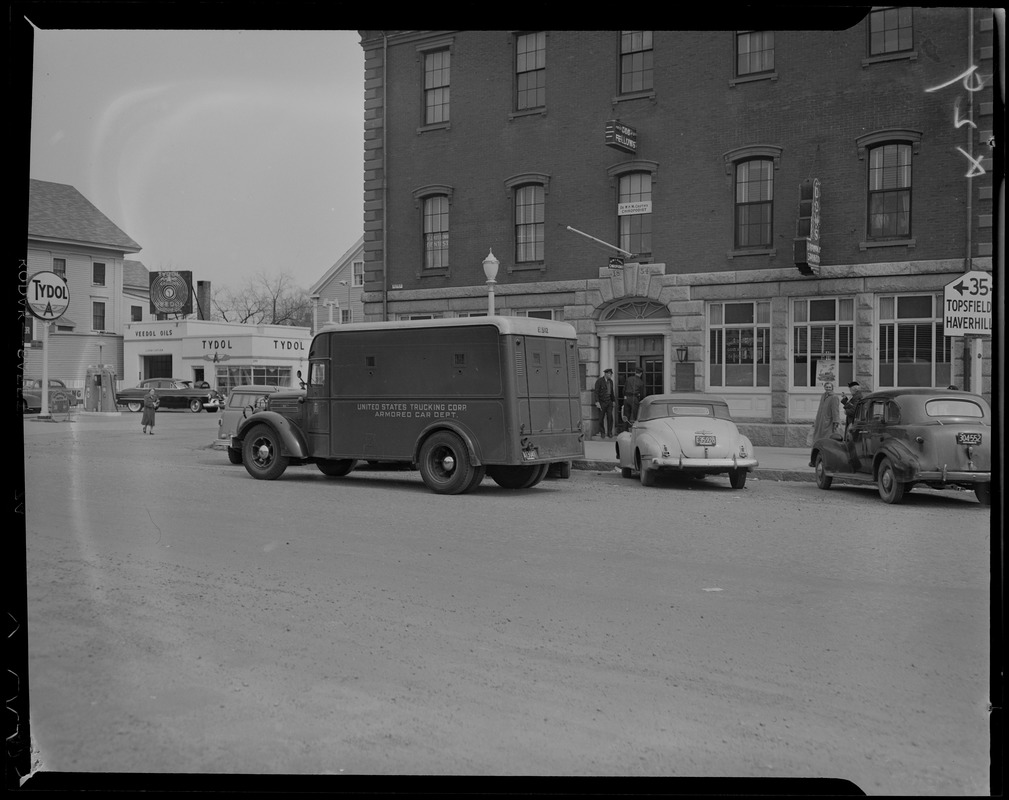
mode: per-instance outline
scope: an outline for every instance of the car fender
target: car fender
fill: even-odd
[[[816,440],[811,451],[810,463],[815,465],[817,454],[822,456],[825,468],[828,473],[844,473],[852,471],[848,449],[847,442],[829,437]]]
[[[231,441],[240,447],[246,431],[256,424],[266,424],[275,431],[280,438],[282,443],[283,454],[298,459],[309,458],[310,450],[302,431],[287,418],[276,412],[265,410],[261,410],[239,421]]]
[[[889,458],[893,466],[894,472],[899,479],[906,482],[916,480],[919,472],[919,457],[905,442],[895,439],[887,439],[882,442],[873,459],[873,479],[877,478],[879,465],[884,457]]]
[[[633,450],[640,452],[643,458],[653,456],[658,456],[661,452],[662,444],[656,436],[649,431],[646,430],[639,433],[633,440]],[[680,454],[680,448],[679,443],[674,434],[670,434],[671,441],[667,443],[671,453]],[[633,460],[633,452],[631,456]]]
[[[432,434],[438,431],[447,430],[459,436],[463,441],[471,461],[475,466],[480,466],[482,462],[476,448],[473,436],[465,426],[453,421],[443,421],[441,422],[433,423],[424,428],[414,445],[413,459],[414,463],[418,463],[420,458],[420,451],[424,441]]]

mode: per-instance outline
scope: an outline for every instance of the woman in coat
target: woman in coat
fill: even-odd
[[[828,381],[824,386],[824,393],[821,397],[814,423],[807,436],[807,446],[812,446],[818,439],[830,437],[834,434],[842,434],[844,430],[844,417],[840,397],[834,393],[834,385]]]
[[[153,428],[155,424],[155,416],[159,401],[153,386],[144,398],[144,405],[142,417],[142,430],[144,434],[149,433],[153,436]],[[151,429],[149,432],[148,427]]]

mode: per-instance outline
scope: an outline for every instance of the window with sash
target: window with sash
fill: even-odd
[[[451,52],[447,49],[428,52],[424,54],[424,95],[425,113],[424,120],[425,124],[430,125],[450,122],[450,88]]]
[[[445,195],[433,195],[423,199],[423,219],[424,269],[446,269],[449,265],[449,198]]]
[[[752,248],[770,248],[773,243],[773,181],[774,163],[772,159],[757,158],[738,162],[735,167],[735,247],[739,249]]]
[[[868,214],[867,227],[869,238],[876,239],[908,238],[911,234],[911,196],[912,176],[911,172],[912,144],[891,141],[868,149]]]
[[[878,366],[878,386],[899,388],[914,387],[947,387],[952,379],[952,338],[944,335],[942,315],[943,295],[920,294],[883,296],[879,297]]]
[[[530,184],[515,188],[514,194],[515,234],[515,263],[534,262],[542,262],[544,258],[545,236],[545,191],[542,185]]]
[[[540,31],[518,35],[515,40],[516,86],[516,98],[515,107],[518,111],[545,107],[546,63],[546,32]]]
[[[733,303],[712,303],[708,308],[708,332],[709,342],[708,365],[708,382],[711,387],[770,387],[771,344],[770,301],[754,301]]]
[[[653,31],[620,31],[620,93],[625,94],[652,90],[654,85],[653,78]]]
[[[741,31],[736,33],[736,76],[740,77],[774,71],[774,31]]]
[[[850,298],[813,298],[792,300],[792,386],[798,388],[814,388],[817,384],[816,377],[818,364],[823,361],[830,361],[836,365],[835,375],[838,386],[843,386],[854,379],[854,300]]]
[[[913,17],[911,7],[888,7],[871,11],[869,15],[869,33],[868,50],[870,56],[879,56],[913,50]]]

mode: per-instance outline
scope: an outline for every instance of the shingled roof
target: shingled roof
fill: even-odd
[[[93,245],[129,253],[141,251],[141,246],[126,234],[91,203],[73,186],[30,179],[28,238],[35,239]]]

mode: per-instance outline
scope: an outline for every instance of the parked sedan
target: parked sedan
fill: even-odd
[[[157,394],[160,408],[164,409],[179,408],[187,408],[195,414],[205,409],[209,412],[216,412],[221,405],[221,394],[207,385],[202,388],[195,387],[192,381],[166,378],[155,378],[141,381],[136,387],[120,390],[116,395],[117,404],[126,406],[130,411],[135,413],[142,410],[144,397],[153,386]]]
[[[61,412],[76,405],[78,401],[75,391],[66,386],[62,380],[49,378],[48,407],[50,411]],[[22,384],[20,402],[23,413],[41,411],[42,401],[42,379],[24,379]]]
[[[616,453],[623,477],[630,478],[637,471],[642,485],[653,486],[657,473],[677,473],[698,476],[727,474],[733,489],[743,489],[748,472],[759,466],[750,439],[740,433],[732,419],[726,401],[720,397],[697,393],[649,395],[640,402],[637,420],[628,431],[619,434],[616,440]]]
[[[938,489],[957,487],[972,489],[982,504],[990,505],[992,430],[990,405],[979,395],[956,390],[924,389],[898,389],[873,392],[861,398],[855,408],[855,415],[844,435],[818,440],[812,446],[810,465],[814,467],[818,486],[825,490],[830,488],[835,477],[876,485],[884,503],[901,503],[906,493],[919,483]]]

